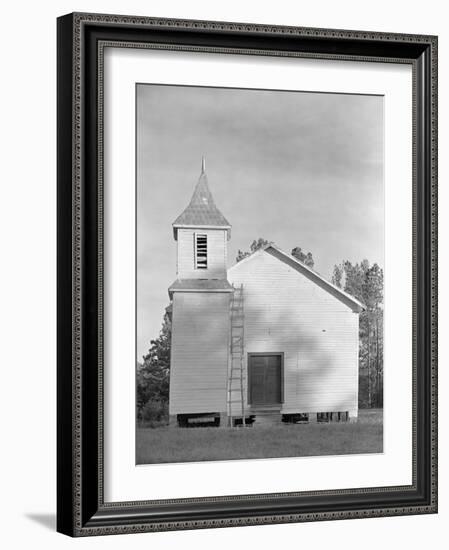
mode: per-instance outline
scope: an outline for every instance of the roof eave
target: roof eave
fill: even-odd
[[[198,288],[194,289],[194,288],[190,289],[186,288],[173,288],[172,286],[168,288],[168,294],[171,301],[174,293],[231,293],[235,290],[232,287],[228,288],[209,288],[211,289],[204,288],[202,289]]]
[[[192,224],[182,224],[172,223],[174,239],[177,240],[177,229],[210,229],[227,230],[227,240],[230,240],[231,236],[231,225],[218,225],[208,224],[204,225]]]
[[[308,272],[313,276],[320,280],[330,288],[337,292],[348,301],[355,305],[359,313],[367,308],[361,302],[349,294],[326,279],[321,275],[317,272],[290,254],[287,253],[274,245],[267,245],[264,250],[271,248],[287,258],[293,261],[297,264],[303,269]]]

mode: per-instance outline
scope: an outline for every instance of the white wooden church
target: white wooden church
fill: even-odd
[[[216,206],[209,189],[203,160],[202,171],[190,202],[173,224],[174,238],[177,242],[177,279],[169,288],[172,322],[171,366],[169,404],[170,421],[183,426],[201,421],[223,426],[266,422],[268,418],[286,422],[323,421],[356,419],[358,414],[359,313],[364,309],[362,304],[297,259],[273,245],[268,245],[227,269],[227,244],[231,236],[231,225]]]

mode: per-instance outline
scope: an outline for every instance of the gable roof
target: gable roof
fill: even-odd
[[[208,227],[213,228],[218,227],[230,229],[231,225],[216,206],[208,185],[208,182],[205,170],[204,158],[203,157],[202,170],[194,191],[193,195],[189,204],[186,208],[177,218],[173,224],[174,235],[175,241],[177,238],[177,229],[180,227]]]
[[[290,254],[285,252],[274,244],[267,244],[239,262],[233,265],[228,271],[232,270],[244,263],[249,262],[254,258],[263,253],[267,253],[292,267],[322,288],[344,303],[353,310],[359,313],[367,308],[361,302],[323,277],[318,273]]]

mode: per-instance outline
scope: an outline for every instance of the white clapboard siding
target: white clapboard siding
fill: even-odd
[[[220,412],[226,412],[226,394],[229,339],[229,293],[217,292],[175,292],[173,302],[173,314],[169,410],[170,414],[178,414]]]
[[[178,234],[177,241],[178,245],[177,258],[177,278],[180,279],[226,279],[227,229],[178,229]],[[207,235],[207,269],[195,269],[195,233],[203,235]]]
[[[352,417],[357,415],[358,401],[358,329],[359,315],[348,305],[290,265],[279,259],[271,249],[254,254],[251,258],[239,263],[228,271],[228,280],[235,285],[243,284],[244,292],[245,324],[245,363],[249,353],[278,352],[284,354],[284,395],[282,413],[305,413],[349,411]]]

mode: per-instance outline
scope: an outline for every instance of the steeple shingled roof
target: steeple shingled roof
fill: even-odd
[[[230,229],[231,225],[216,206],[208,185],[208,181],[205,171],[205,163],[203,157],[201,173],[190,202],[186,208],[178,217],[173,224],[175,239],[177,238],[176,231],[178,227],[183,227],[187,226],[196,227],[224,227]]]

